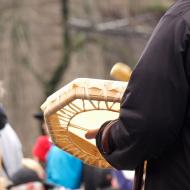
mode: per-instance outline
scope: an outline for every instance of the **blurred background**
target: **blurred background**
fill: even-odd
[[[66,0],[0,0],[0,79],[5,90],[4,94],[0,101],[6,110],[10,123],[17,133],[23,145],[24,156],[31,156],[31,149],[40,131],[37,121],[34,119],[33,114],[40,110],[40,106],[50,94],[74,79],[80,77],[85,77],[103,79],[110,79],[110,71],[113,65],[117,62],[122,62],[127,64],[133,69],[153,29],[158,21],[165,11],[174,1],[170,0]]]

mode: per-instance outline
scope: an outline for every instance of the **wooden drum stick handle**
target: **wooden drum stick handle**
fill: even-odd
[[[123,63],[116,63],[112,68],[110,74],[114,79],[122,81],[128,81],[130,77],[132,72],[131,68],[127,65]]]

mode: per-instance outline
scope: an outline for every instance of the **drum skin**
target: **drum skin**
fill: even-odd
[[[120,105],[121,99],[125,90],[127,86],[127,82],[116,81],[95,79],[83,78],[79,78],[74,80],[47,98],[47,100],[42,104],[41,108],[44,113],[44,118],[47,125],[47,129],[53,143],[65,151],[77,157],[87,164],[98,167],[103,168],[111,168],[110,164],[103,158],[95,145],[95,140],[88,140],[83,136],[88,130],[100,127],[105,121],[110,120],[117,119],[119,115]]]

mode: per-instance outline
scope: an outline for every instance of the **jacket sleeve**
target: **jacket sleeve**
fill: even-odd
[[[124,94],[121,104],[120,115],[116,122],[113,121],[110,128],[110,122],[104,124],[99,131],[96,137],[97,146],[102,154],[109,163],[118,169],[134,169],[145,160],[157,157],[169,148],[177,139],[184,124],[188,97],[188,85],[185,68],[185,59],[188,42],[189,30],[183,17],[177,17],[167,16],[162,18],[153,33],[132,75],[127,88]],[[109,151],[105,151],[102,142],[102,135],[108,124],[110,129],[108,131],[109,135],[108,141],[109,147]]]

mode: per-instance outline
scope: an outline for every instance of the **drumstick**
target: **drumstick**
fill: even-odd
[[[130,77],[132,72],[131,68],[127,65],[123,63],[116,63],[112,68],[110,74],[114,79],[124,81],[128,81]]]

